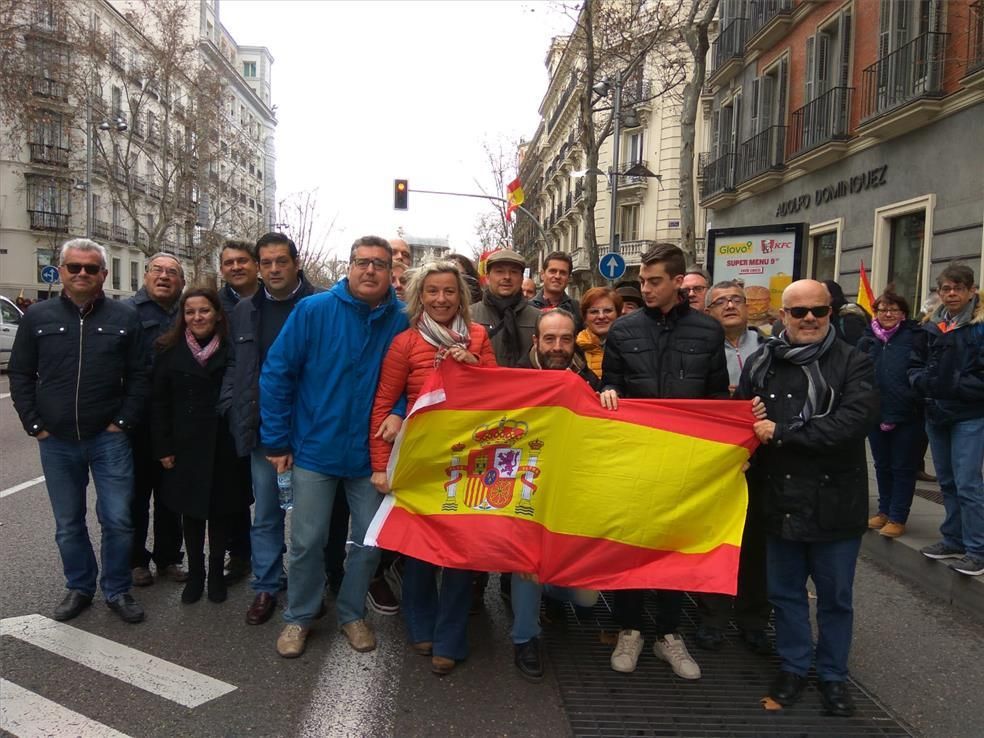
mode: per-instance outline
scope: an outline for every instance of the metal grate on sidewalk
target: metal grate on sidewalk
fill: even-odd
[[[647,594],[646,609],[649,622],[643,634],[647,640],[635,674],[623,674],[612,671],[608,662],[614,645],[602,641],[602,633],[612,636],[618,632],[604,596],[592,610],[567,608],[567,621],[543,628],[547,652],[560,689],[562,701],[574,736],[701,736],[775,736],[900,737],[913,735],[906,727],[888,713],[859,683],[851,681],[851,691],[859,709],[853,718],[836,718],[823,713],[811,673],[811,685],[797,704],[778,712],[768,712],[759,704],[778,668],[778,658],[753,654],[741,644],[737,629],[730,625],[724,648],[716,653],[698,650],[693,640],[697,615],[693,601],[686,597],[682,630],[692,654],[702,668],[702,679],[688,682],[675,676],[668,665],[652,654],[654,600]]]

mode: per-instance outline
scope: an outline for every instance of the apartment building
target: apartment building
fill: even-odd
[[[216,246],[227,238],[251,238],[268,229],[275,214],[275,119],[270,97],[272,55],[263,47],[239,47],[221,24],[216,0],[149,5],[121,0],[39,0],[25,5],[22,64],[5,72],[25,76],[21,114],[3,122],[0,152],[0,293],[42,300],[60,287],[43,282],[43,267],[55,262],[58,247],[69,238],[88,236],[105,245],[110,253],[105,293],[114,298],[126,297],[140,288],[146,256],[165,249],[181,257],[189,276],[203,282],[216,279]],[[162,18],[168,7],[181,15],[187,37],[180,52],[163,51],[150,18],[134,14],[157,12]],[[212,79],[216,86],[202,90],[203,79]]]
[[[641,255],[656,241],[680,242],[680,220],[679,207],[680,102],[677,90],[662,94],[655,61],[647,59],[623,85],[621,95],[622,113],[619,137],[609,136],[599,150],[598,173],[585,172],[584,153],[579,135],[580,72],[584,63],[565,36],[554,39],[545,61],[550,80],[539,110],[541,121],[531,139],[519,148],[519,173],[526,197],[525,207],[536,215],[540,226],[519,214],[513,233],[515,245],[529,259],[535,274],[544,255],[556,249],[571,254],[574,266],[573,292],[577,293],[592,284],[585,233],[584,177],[597,177],[598,196],[594,214],[600,259],[609,249],[612,235],[610,173],[616,146],[618,150],[618,180],[614,227],[628,267],[627,280],[637,275]],[[656,176],[625,175],[640,165]],[[697,232],[705,230],[700,222]]]
[[[980,277],[984,261],[984,149],[979,144],[984,121],[984,2],[973,0],[722,0],[719,34],[713,44],[703,107],[707,146],[699,161],[700,203],[712,228],[807,222],[809,237],[801,252],[796,276],[839,280],[849,296],[856,292],[861,261],[870,270],[875,293],[890,283],[916,307],[926,298],[940,269],[955,259],[969,263]]]

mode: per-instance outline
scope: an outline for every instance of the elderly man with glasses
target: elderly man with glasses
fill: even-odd
[[[849,654],[853,627],[853,583],[856,562],[868,518],[868,471],[864,439],[878,420],[879,403],[872,360],[837,337],[831,325],[831,297],[825,285],[813,280],[798,280],[784,289],[780,313],[783,329],[745,362],[736,396],[743,399],[761,397],[768,415],[754,424],[761,445],[753,457],[747,475],[749,483],[749,516],[762,516],[767,533],[767,577],[769,598],[775,611],[776,649],[780,659],[780,670],[768,693],[779,704],[792,705],[802,694],[814,657],[807,579],[812,578],[816,589],[819,636],[815,649],[815,664],[822,704],[831,715],[850,716],[856,709],[847,687]]]
[[[361,544],[382,498],[370,481],[369,429],[372,406],[382,361],[394,337],[409,326],[391,283],[393,251],[386,239],[365,235],[352,245],[348,274],[329,291],[306,298],[297,305],[268,352],[260,377],[260,446],[278,474],[292,470],[293,505],[287,603],[284,618],[286,624],[277,641],[278,654],[288,659],[302,655],[312,623],[321,613],[325,576],[324,556],[336,493],[343,488],[351,513],[351,548],[336,605],[339,624],[353,649],[362,653],[376,648],[376,637],[365,620],[365,604],[369,583],[379,561],[379,549]],[[382,438],[392,441],[394,424],[388,417],[379,431]]]
[[[53,612],[54,619],[63,621],[75,618],[91,605],[96,590],[99,568],[86,527],[86,488],[91,474],[95,485],[97,514],[101,530],[101,577],[99,584],[108,606],[128,624],[143,621],[144,611],[131,595],[130,550],[132,535],[130,503],[133,492],[133,462],[128,432],[139,422],[149,390],[140,319],[133,307],[105,297],[102,288],[107,275],[105,248],[89,239],[72,239],[61,246],[59,271],[63,289],[60,297],[39,302],[27,312],[20,323],[8,368],[12,399],[25,431],[37,440],[48,493],[56,524],[56,538],[66,581],[67,594]]]
[[[681,291],[688,301],[692,309],[702,313],[707,311],[705,299],[711,280],[710,274],[699,266],[694,265],[687,268],[682,284]]]

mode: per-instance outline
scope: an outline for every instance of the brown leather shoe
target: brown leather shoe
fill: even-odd
[[[376,638],[371,628],[363,618],[343,624],[340,628],[347,638],[351,647],[358,652],[368,652],[376,649]]]
[[[904,534],[905,530],[905,524],[891,521],[889,521],[879,531],[880,535],[891,538],[895,538]]]
[[[889,522],[888,516],[883,513],[879,513],[868,519],[868,528],[874,530],[879,530]]]
[[[428,641],[423,641],[411,644],[413,651],[417,654],[423,656],[432,656],[432,642]]]
[[[152,585],[154,581],[153,575],[148,567],[134,567],[131,573],[133,586],[140,587],[144,587]]]
[[[455,668],[456,662],[452,659],[435,655],[432,657],[431,664],[431,670],[435,675],[444,676],[450,673]]]
[[[163,577],[177,583],[182,583],[188,581],[188,572],[181,564],[176,563],[165,566],[163,569],[158,568],[158,576]]]
[[[311,629],[295,624],[288,624],[284,628],[278,638],[276,646],[278,654],[282,657],[287,658],[295,658],[300,656],[304,652],[306,644],[306,639]]]
[[[275,596],[269,593],[262,592],[257,594],[247,611],[246,616],[246,622],[250,625],[261,625],[270,619],[277,605],[277,600]]]

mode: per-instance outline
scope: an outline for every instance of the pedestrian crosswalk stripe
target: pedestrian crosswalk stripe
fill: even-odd
[[[129,738],[127,735],[99,722],[86,717],[4,679],[0,679],[0,729],[19,738],[48,738],[52,736],[84,736],[88,738]]]
[[[186,707],[193,708],[235,690],[235,686],[121,644],[36,614],[4,619],[0,622],[0,635],[13,637]]]
[[[4,497],[35,485],[46,480],[43,475],[24,482],[6,489],[0,491],[0,498]]]

